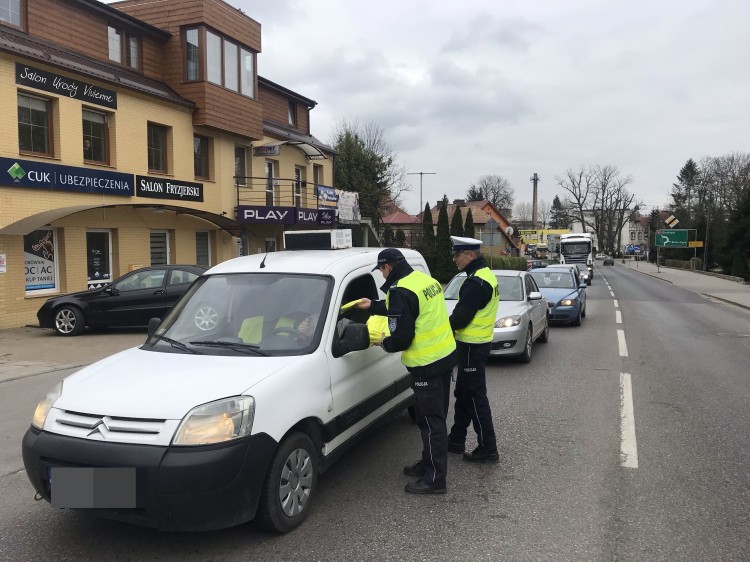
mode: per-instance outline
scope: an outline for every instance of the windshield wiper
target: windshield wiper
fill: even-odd
[[[224,347],[239,351],[252,353],[263,356],[268,356],[268,354],[260,350],[259,346],[251,344],[219,340],[210,340],[208,341],[194,341],[188,342],[192,345],[201,346]]]
[[[163,335],[154,334],[154,337],[158,340],[162,340],[168,343],[173,347],[180,349],[180,350],[194,354],[203,354],[196,350],[192,349],[183,343]]]

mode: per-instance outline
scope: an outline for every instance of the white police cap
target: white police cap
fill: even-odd
[[[466,237],[451,236],[452,247],[452,251],[454,254],[458,252],[468,250],[479,251],[480,247],[483,243],[483,241],[478,239]]]

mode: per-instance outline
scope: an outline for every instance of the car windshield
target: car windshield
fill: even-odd
[[[444,298],[447,300],[457,300],[459,296],[459,290],[466,278],[466,274],[461,274],[454,277],[447,285],[444,290]]]
[[[555,271],[545,270],[547,271],[530,272],[529,274],[533,277],[540,289],[549,288],[559,288],[574,289],[575,287],[574,278],[571,272],[560,271],[554,272]]]
[[[243,273],[205,276],[199,279],[186,295],[169,313],[154,335],[146,343],[145,348],[157,351],[179,352],[181,348],[167,344],[170,340],[197,350],[203,354],[226,355],[297,355],[307,353],[317,346],[325,319],[333,282],[330,277],[310,275],[263,273]]]
[[[564,254],[586,254],[590,252],[590,248],[588,243],[561,243],[561,252]]]

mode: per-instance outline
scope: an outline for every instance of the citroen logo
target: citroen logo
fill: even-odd
[[[109,431],[109,428],[103,418],[94,425],[92,429],[87,435],[87,437],[88,437],[98,432],[99,433],[104,437],[106,436],[102,430],[102,426],[107,430]]]

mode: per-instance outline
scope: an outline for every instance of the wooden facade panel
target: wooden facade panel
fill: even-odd
[[[75,8],[75,5],[55,0],[36,0],[27,3],[28,9],[28,33],[49,40],[98,59],[108,60],[107,22],[96,16]],[[85,33],[80,31],[86,29]]]
[[[274,90],[266,88],[261,85],[259,89],[259,100],[263,108],[264,118],[270,121],[284,125],[289,127],[288,110],[288,106],[289,98]],[[305,104],[296,103],[297,121],[295,129],[309,135],[309,110]]]

